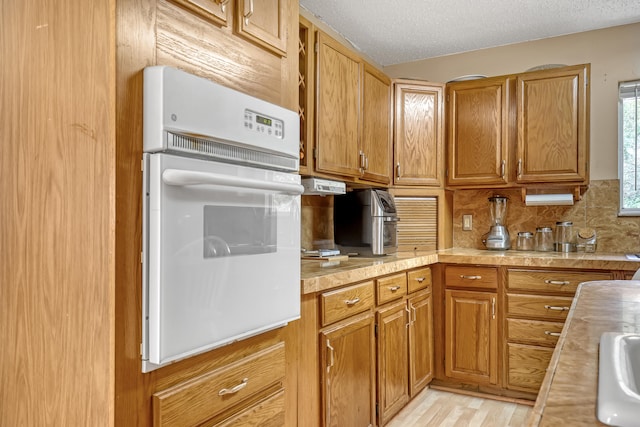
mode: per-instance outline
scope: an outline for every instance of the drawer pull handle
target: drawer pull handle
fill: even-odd
[[[229,394],[234,394],[238,392],[247,386],[248,382],[248,378],[244,378],[241,383],[229,389],[225,388],[221,389],[217,395],[221,396]]]
[[[412,322],[411,319],[411,312],[408,306],[405,306],[405,309],[407,313],[407,319],[406,328],[409,328]]]
[[[425,277],[418,277],[414,279],[419,283],[422,283],[425,279]]]
[[[254,11],[254,5],[253,0],[249,0],[249,7],[247,12],[246,1],[247,0],[245,0],[245,4],[244,9],[245,10],[244,15],[244,19],[245,25],[249,25],[250,17],[253,15]]]
[[[554,306],[548,305],[546,305],[543,307],[549,310],[562,311],[567,311],[571,308],[567,307]]]
[[[545,335],[556,337],[558,337],[562,334],[558,332],[544,331]]]
[[[491,306],[492,314],[492,319],[495,319],[496,317],[496,298],[494,297],[492,297],[492,308]]]
[[[482,276],[476,275],[460,275],[460,278],[464,279],[473,280],[478,280],[482,279]]]
[[[544,280],[545,284],[558,285],[562,286],[565,285],[569,285],[570,283],[571,282],[567,281],[549,280]]]
[[[330,351],[329,356],[329,364],[327,367],[327,372],[329,372],[332,366],[333,368],[334,364],[334,354],[335,350],[334,349],[331,345],[329,340],[327,340],[326,343],[327,347],[329,350]]]
[[[390,286],[389,289],[391,292],[395,292],[400,289],[400,286]]]
[[[355,297],[355,298],[348,300],[345,301],[345,304],[349,306],[352,306],[360,302],[360,298],[359,297]]]

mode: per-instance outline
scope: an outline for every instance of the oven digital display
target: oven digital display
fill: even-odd
[[[256,122],[263,125],[270,126],[272,125],[272,119],[267,118],[259,115],[256,115]]]

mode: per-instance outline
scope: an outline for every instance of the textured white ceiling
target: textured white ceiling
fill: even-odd
[[[359,50],[382,66],[480,49],[574,33],[632,23],[640,22],[640,0],[300,0],[300,5],[346,38]]]

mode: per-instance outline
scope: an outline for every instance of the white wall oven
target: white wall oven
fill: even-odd
[[[295,113],[170,67],[158,66],[144,69],[143,249],[142,372],[148,372],[175,361],[284,325],[300,316],[300,195],[303,191],[298,173],[298,151],[299,119]]]

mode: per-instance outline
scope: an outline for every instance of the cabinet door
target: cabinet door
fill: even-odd
[[[408,301],[408,307],[410,311],[409,344],[409,389],[410,397],[412,398],[425,387],[427,386],[433,377],[434,371],[434,346],[433,323],[433,300],[430,288],[413,295]]]
[[[582,183],[588,180],[589,118],[588,120],[589,93],[587,81],[588,65],[582,65],[522,74],[517,79],[517,98],[518,160],[517,181],[521,183],[538,182],[575,182]]]
[[[409,322],[406,302],[403,300],[396,304],[379,310],[377,314],[378,336],[377,344],[378,350],[378,407],[380,424],[384,425],[394,415],[405,406],[409,399],[408,377],[407,372],[408,355],[407,332]]]
[[[394,164],[395,162],[394,185],[414,185],[437,186],[442,185],[443,131],[443,89],[442,85],[409,83],[400,80],[395,83]]]
[[[375,425],[375,372],[374,323],[372,314],[367,314],[349,322],[341,324],[321,332],[320,337],[322,376],[323,426],[364,426]]]
[[[359,59],[350,51],[339,43],[322,32],[317,32],[317,68],[316,83],[317,87],[316,112],[316,171],[355,177],[360,175],[360,159],[358,143],[358,134],[360,67]]]
[[[448,131],[447,138],[448,160],[447,181],[448,185],[505,185],[508,181],[509,139],[509,103],[510,93],[509,80],[505,77],[492,78],[447,84],[448,122],[447,127]]]
[[[391,140],[391,96],[390,79],[385,75],[365,62],[363,68],[361,113],[362,119],[362,128],[360,142],[361,152],[360,165],[363,171],[362,178],[366,180],[386,184],[390,183],[391,167],[391,153],[392,149]]]
[[[447,376],[479,384],[497,384],[497,320],[496,293],[468,291],[445,290],[446,308],[445,333],[445,371]]]
[[[202,18],[208,21],[221,26],[227,26],[228,20],[229,4],[230,0],[169,0],[172,2],[177,4],[198,15]]]
[[[286,31],[287,25],[286,0],[237,0],[236,12],[237,28],[238,33],[248,39],[280,56],[286,56],[286,50],[287,36]]]

